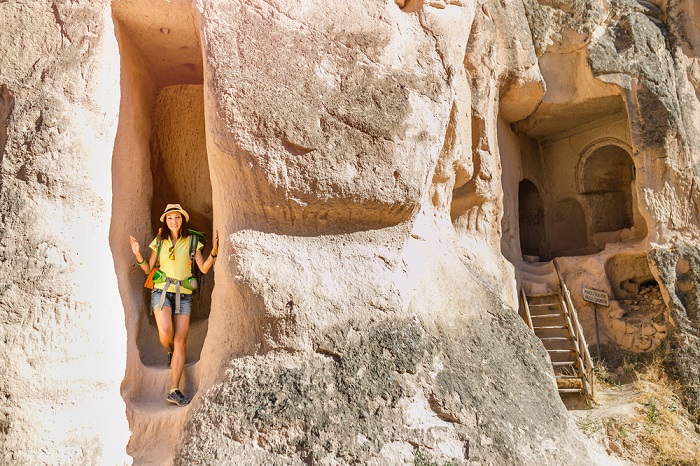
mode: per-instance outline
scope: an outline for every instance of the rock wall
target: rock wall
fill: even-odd
[[[218,269],[208,332],[202,353],[202,392],[185,423],[182,447],[175,456],[176,464],[229,462],[406,464],[413,462],[414,448],[430,449],[436,458],[457,463],[591,463],[595,458],[562,409],[541,353],[512,308],[516,288],[512,268],[499,253],[502,198],[498,145],[499,95],[511,91],[510,116],[524,118],[544,92],[533,47],[518,55],[512,45],[529,42],[529,32],[522,22],[505,28],[509,10],[524,13],[521,2],[484,6],[458,2],[448,5],[361,2],[340,6],[327,18],[322,4],[279,1],[270,3],[200,2],[200,23],[207,62],[204,73],[207,127],[216,221],[231,234]],[[218,344],[236,331],[236,338],[256,344],[254,348]],[[515,424],[532,435],[513,435]],[[501,292],[492,285],[499,279],[505,284]],[[288,70],[306,70],[290,79]]]
[[[118,291],[108,236],[112,213],[111,162],[119,105],[119,60],[109,2],[32,2],[3,2],[0,6],[0,55],[3,63],[0,74],[0,160],[2,167],[0,182],[0,323],[0,461],[4,464],[73,464],[126,463],[131,461],[124,447],[130,436],[119,389],[125,372],[126,336],[122,303]]]
[[[605,341],[630,351],[665,350],[684,384],[698,384],[695,345],[698,283],[693,274],[698,238],[698,121],[700,82],[698,12],[693,1],[370,0],[333,4],[297,0],[185,1],[117,0],[110,2],[0,3],[2,66],[0,70],[0,226],[2,267],[0,389],[0,451],[9,463],[106,463],[411,464],[417,447],[453,464],[608,464],[580,434],[560,402],[545,352],[516,313],[525,261],[558,257],[588,335],[595,332],[591,307],[578,296],[584,286],[608,291],[616,305],[603,313]],[[147,314],[147,300],[126,239],[130,233],[147,245],[164,202],[182,202],[199,229],[221,232],[222,244],[206,311],[194,319],[183,388],[195,399],[187,409],[175,409],[162,399],[169,375]],[[700,407],[696,391],[688,390],[686,403]]]

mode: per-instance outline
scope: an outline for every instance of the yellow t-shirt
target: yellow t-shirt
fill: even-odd
[[[167,277],[178,280],[183,280],[191,276],[191,267],[189,253],[190,237],[180,237],[176,243],[174,250],[174,259],[170,259],[171,255],[170,248],[173,245],[169,237],[162,241],[160,252],[160,269],[164,272]],[[157,236],[148,247],[154,251],[157,251]],[[180,289],[181,294],[191,294],[192,291],[181,286]],[[154,288],[163,290],[164,283],[155,283]],[[167,292],[176,292],[176,286],[171,284]],[[202,243],[198,239],[197,250],[203,247]]]

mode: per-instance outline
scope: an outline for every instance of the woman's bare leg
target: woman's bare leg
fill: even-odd
[[[171,388],[179,388],[180,380],[184,369],[185,361],[185,351],[190,322],[190,316],[183,314],[175,314],[175,329],[172,361],[171,362]]]
[[[154,310],[154,313],[156,321],[161,345],[165,348],[167,352],[172,353],[174,344],[174,337],[172,315],[172,309],[168,306],[164,306],[159,310]]]

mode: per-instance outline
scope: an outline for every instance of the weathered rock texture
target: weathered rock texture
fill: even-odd
[[[592,307],[580,298],[582,287],[608,291],[614,304],[603,312],[602,340],[624,351],[664,350],[684,384],[698,386],[698,203],[700,87],[698,8],[693,1],[575,0],[363,0],[335,3],[294,0],[187,1],[117,0],[110,2],[0,2],[0,238],[0,322],[0,453],[8,463],[83,464],[170,464],[412,464],[415,447],[453,464],[608,464],[579,433],[559,400],[546,352],[517,315],[519,286],[548,289],[547,277],[538,283],[532,263],[557,257],[591,342],[595,334]],[[194,227],[223,235],[214,281],[193,318],[183,387],[195,399],[186,410],[167,406],[168,370],[147,311],[147,299],[127,241],[131,233],[145,246],[154,237],[156,221],[166,202],[180,202],[190,211]],[[700,393],[688,388],[686,403],[700,409]]]
[[[0,6],[0,69],[0,160],[2,167],[0,182],[0,390],[0,462],[8,464],[94,464],[106,461],[120,463],[130,460],[123,447],[129,436],[119,387],[124,375],[126,332],[108,236],[112,207],[110,163],[118,119],[119,59],[108,2],[71,3],[57,2],[3,2]]]

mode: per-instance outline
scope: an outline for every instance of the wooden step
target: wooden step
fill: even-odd
[[[567,327],[565,326],[534,326],[534,328],[535,330],[540,329],[567,329]]]
[[[538,338],[549,337],[566,337],[568,333],[568,329],[562,328],[558,328],[550,329],[544,328],[546,329],[533,329],[535,334]],[[545,346],[545,348],[548,347],[556,348],[556,346]],[[559,343],[560,345],[563,343]],[[552,343],[547,343],[550,344]]]
[[[564,321],[564,316],[561,315],[561,313],[556,314],[557,310],[555,309],[540,309],[540,312],[530,312],[530,317],[541,316],[548,317],[551,319]]]
[[[559,390],[558,388],[559,393],[581,393],[583,389],[579,388],[568,388],[564,389],[560,388]]]
[[[576,363],[576,361],[562,361],[558,362],[552,362],[552,365],[555,366],[560,366],[575,365]]]
[[[550,293],[546,294],[538,294],[526,295],[528,299],[533,298],[555,297],[558,297],[558,293]]]
[[[571,351],[576,352],[576,350],[569,342],[563,341],[547,342],[544,344],[545,350],[549,351],[550,350],[560,350]]]
[[[541,328],[551,326],[565,326],[566,322],[559,318],[554,318],[550,317],[548,318],[543,318],[537,320],[533,319],[533,326]],[[533,317],[535,316],[530,316]]]
[[[579,375],[556,375],[555,378],[559,380],[565,380],[580,379],[583,377]]]
[[[571,341],[572,339],[568,337],[541,337],[540,340],[544,342],[545,341]]]
[[[563,316],[560,314],[538,314],[540,315],[535,314],[530,316],[532,317],[531,318],[560,318]]]
[[[547,352],[552,353],[562,353],[577,352],[573,349],[546,349]]]
[[[545,307],[559,306],[560,305],[559,302],[553,302],[549,303],[544,303],[534,304],[528,303],[528,304],[530,308]]]

